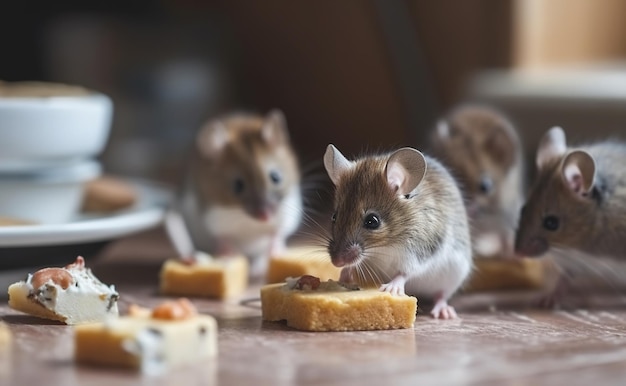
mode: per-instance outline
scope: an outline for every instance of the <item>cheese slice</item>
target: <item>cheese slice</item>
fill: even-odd
[[[204,361],[217,356],[217,324],[215,319],[208,315],[195,315],[169,319],[158,318],[148,312],[112,318],[100,323],[80,325],[75,327],[75,360],[82,364],[128,368],[135,369],[148,374],[159,374],[175,367]]]
[[[109,316],[118,316],[118,310],[117,303],[119,296],[113,285],[109,286],[97,279],[89,268],[85,267],[84,259],[79,256],[74,263],[62,268],[45,268],[29,275],[26,280],[15,283],[9,286],[8,290],[10,307],[16,310],[39,317],[59,321],[69,325],[102,321]]]
[[[375,288],[361,289],[348,287],[331,280],[323,282],[317,281],[318,285],[314,288],[307,284],[299,286],[303,278],[309,278],[318,279],[311,276],[304,276],[301,278],[291,279],[286,283],[267,285],[261,288],[262,316],[264,321],[286,321],[288,326],[301,330],[312,331],[338,331],[394,329],[411,328],[415,321],[417,309],[417,299],[409,296],[395,296]]]

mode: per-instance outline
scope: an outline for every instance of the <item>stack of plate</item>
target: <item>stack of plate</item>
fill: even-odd
[[[5,222],[47,224],[56,224],[68,222],[78,214],[82,201],[84,183],[101,175],[101,164],[95,159],[103,150],[108,138],[111,124],[113,106],[110,98],[105,95],[78,87],[45,83],[23,82],[9,83],[0,81],[0,217]]]

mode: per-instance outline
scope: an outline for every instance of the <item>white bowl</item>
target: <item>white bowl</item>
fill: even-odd
[[[0,216],[44,224],[64,223],[72,220],[79,213],[83,197],[85,183],[101,175],[101,165],[95,161],[87,161],[73,165],[46,169],[42,171],[23,173],[0,173]]]
[[[70,165],[80,160],[98,155],[103,151],[109,135],[113,110],[112,100],[103,94],[77,87],[46,83],[22,82],[10,83],[0,82],[0,172],[16,172],[31,171],[45,167]]]

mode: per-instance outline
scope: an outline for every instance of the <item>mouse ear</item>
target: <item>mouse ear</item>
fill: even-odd
[[[324,164],[328,174],[332,182],[337,185],[342,175],[353,167],[354,163],[346,159],[342,154],[336,147],[331,144],[329,144],[325,153],[324,158]]]
[[[495,163],[504,169],[509,169],[514,163],[517,155],[520,151],[512,133],[504,127],[498,127],[493,130],[491,134],[485,142],[483,147],[485,151]]]
[[[286,119],[282,111],[277,109],[273,109],[267,114],[261,130],[261,135],[264,141],[270,145],[277,145],[289,142],[289,135],[287,127]]]
[[[563,129],[559,127],[554,127],[545,133],[540,142],[538,148],[536,162],[538,169],[542,169],[551,161],[564,155],[567,151],[566,138]]]
[[[412,148],[407,147],[398,150],[393,153],[388,160],[385,169],[387,180],[390,187],[400,195],[407,195],[417,187],[422,180],[426,172],[426,161],[422,153]]]
[[[576,150],[568,154],[561,165],[562,176],[569,187],[573,192],[581,196],[587,196],[593,187],[595,176],[595,162],[592,156],[584,150]]]
[[[196,144],[200,152],[203,156],[211,158],[219,154],[229,141],[229,135],[228,130],[224,123],[218,120],[212,120],[204,125],[200,130],[196,138]]]

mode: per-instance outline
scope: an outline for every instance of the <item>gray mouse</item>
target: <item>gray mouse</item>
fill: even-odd
[[[560,128],[555,126],[542,137],[538,148],[536,162],[538,173],[522,211],[516,235],[515,247],[518,254],[526,256],[539,256],[551,249],[574,250],[597,256],[620,258],[626,258],[626,144],[613,141],[608,141],[573,147],[567,147],[565,132]]]
[[[465,104],[455,108],[437,123],[431,137],[432,154],[443,162],[459,182],[466,201],[471,228],[473,249],[476,257],[514,257],[513,249],[515,230],[523,200],[524,168],[521,142],[514,126],[500,111],[488,106],[473,104]]]
[[[329,145],[324,156],[324,164],[330,178],[335,186],[334,212],[328,249],[333,265],[342,268],[340,280],[346,282],[363,280],[381,283],[380,289],[394,294],[408,294],[431,297],[436,301],[431,316],[446,319],[456,317],[456,312],[447,302],[468,277],[472,268],[472,258],[468,222],[461,194],[453,178],[439,162],[412,148],[402,148],[391,153],[364,157],[351,161],[346,159],[334,145]]]
[[[199,130],[193,148],[187,177],[181,198],[181,211],[196,248],[218,256],[239,253],[247,255],[252,261],[251,276],[260,276],[264,274],[269,256],[285,249],[286,239],[298,229],[302,216],[302,203],[299,166],[296,155],[291,145],[285,117],[279,110],[272,110],[265,116],[255,114],[235,113],[211,120]]]

